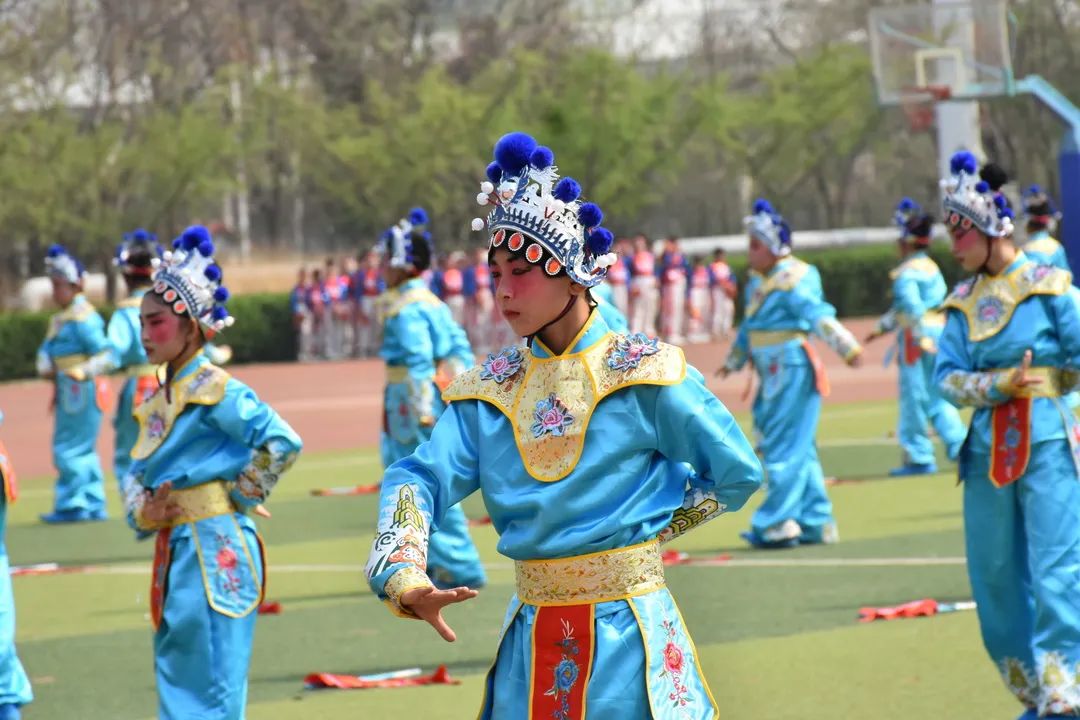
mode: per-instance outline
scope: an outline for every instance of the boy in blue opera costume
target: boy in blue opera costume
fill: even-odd
[[[932,424],[945,446],[948,458],[956,459],[967,432],[955,408],[941,397],[932,379],[937,343],[943,329],[945,317],[938,309],[947,294],[947,286],[938,266],[928,255],[933,221],[912,199],[906,197],[898,204],[894,218],[901,232],[897,242],[902,262],[889,273],[892,284],[892,303],[889,311],[879,319],[867,342],[895,331],[897,338],[895,349],[899,368],[899,420],[897,434],[903,453],[903,464],[889,472],[892,477],[935,473],[937,469],[933,444],[928,434],[928,427]]]
[[[1032,185],[1024,193],[1022,199],[1027,235],[1026,240],[1022,247],[1023,252],[1031,260],[1056,267],[1067,272],[1071,272],[1064,246],[1051,234],[1061,215],[1055,208],[1048,194],[1039,185]]]
[[[1080,293],[1071,285],[1069,272],[1033,261],[1013,245],[1013,215],[1005,198],[976,176],[976,158],[963,151],[951,158],[952,177],[944,182],[946,223],[953,239],[953,254],[972,277],[958,284],[944,304],[948,314],[933,375],[943,395],[955,405],[976,408],[959,458],[963,495],[967,564],[985,647],[1010,690],[1025,707],[1021,719],[1076,717],[1080,712],[1080,684],[1076,675],[1080,660],[1080,552],[1080,428],[1062,397],[1076,385],[1080,363]]]
[[[211,363],[204,352],[206,341],[233,323],[225,304],[230,294],[221,283],[221,270],[213,260],[214,247],[208,230],[196,225],[183,233],[154,275],[153,285],[140,302],[141,340],[150,362],[166,365],[162,387],[135,410],[139,431],[124,489],[128,522],[140,533],[157,532],[150,600],[160,718],[167,720],[198,717],[238,720],[244,717],[249,666],[257,608],[263,595],[266,571],[261,541],[248,511],[268,515],[261,506],[281,476],[296,459],[302,444],[295,432],[248,387]]]
[[[721,514],[741,507],[761,483],[762,470],[745,435],[678,349],[642,335],[615,335],[590,300],[590,288],[601,282],[614,259],[600,208],[580,200],[581,188],[571,177],[559,178],[552,152],[524,133],[510,133],[498,142],[477,202],[492,206],[486,221],[475,218],[472,229],[486,232],[496,300],[503,315],[528,346],[505,348],[455,380],[443,394],[448,406],[425,444],[387,470],[383,480],[377,535],[366,567],[371,586],[398,616],[425,619],[448,641],[456,638],[441,616],[443,607],[477,595],[471,588],[435,589],[424,571],[429,533],[452,505],[479,489],[499,535],[499,551],[515,561],[517,590],[508,608],[494,665],[488,675],[481,719],[624,720],[628,718],[717,718],[718,712],[684,622],[665,583],[658,545]]]
[[[752,272],[745,289],[746,311],[727,360],[718,372],[725,377],[750,362],[759,379],[759,388],[753,402],[753,420],[768,481],[766,499],[753,515],[750,530],[741,535],[755,548],[783,548],[803,544],[834,543],[837,539],[836,525],[815,444],[822,397],[829,393],[823,365],[808,337],[812,332],[850,365],[859,365],[862,349],[849,331],[836,318],[836,309],[824,299],[818,269],[791,255],[791,230],[781,215],[763,198],[753,205],[753,213],[744,220],[749,236],[749,260]]]

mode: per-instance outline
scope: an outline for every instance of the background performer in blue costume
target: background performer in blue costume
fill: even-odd
[[[40,516],[46,523],[59,523],[103,520],[107,518],[102,467],[95,448],[107,394],[107,382],[103,376],[114,368],[113,356],[105,334],[104,321],[83,294],[84,266],[60,245],[53,245],[48,251],[45,264],[52,283],[53,299],[62,309],[51,318],[47,336],[37,352],[37,369],[40,376],[54,382],[54,412],[53,457],[58,476],[55,487],[54,511]]]
[[[0,488],[2,492],[0,499],[0,720],[19,720],[21,716],[20,707],[33,701],[32,688],[28,677],[17,655],[15,644],[15,608],[9,561],[6,546],[6,523],[8,506],[17,500],[17,485],[13,464],[4,446],[0,442]],[[3,414],[0,410],[0,425],[3,421]]]
[[[578,182],[558,175],[552,152],[524,133],[510,133],[498,142],[478,199],[491,207],[487,220],[474,219],[473,229],[486,232],[497,306],[518,335],[529,339],[527,347],[506,347],[454,381],[443,395],[449,404],[426,443],[388,469],[383,480],[377,533],[367,567],[371,586],[399,616],[425,619],[448,641],[456,639],[440,613],[445,606],[477,595],[471,588],[435,589],[424,571],[429,534],[451,506],[479,489],[499,535],[499,551],[515,561],[517,588],[509,606],[493,668],[488,675],[481,719],[626,720],[636,718],[715,718],[719,715],[682,617],[665,583],[659,543],[696,527],[722,513],[740,508],[761,483],[762,469],[738,425],[678,349],[643,335],[615,335],[591,302],[589,289],[602,281],[614,258],[599,206],[581,200]]]
[[[892,303],[889,311],[879,319],[867,342],[894,331],[896,335],[895,352],[899,369],[899,420],[897,434],[903,453],[903,465],[890,471],[891,476],[928,475],[937,471],[934,447],[928,433],[931,423],[944,444],[948,458],[956,459],[967,432],[955,408],[941,397],[933,380],[937,343],[943,329],[945,317],[938,309],[947,294],[947,286],[938,266],[928,255],[933,221],[912,199],[905,197],[898,204],[894,218],[901,232],[898,242],[901,263],[889,273],[892,284]]]
[[[749,359],[760,381],[753,403],[753,420],[768,480],[766,499],[753,515],[750,531],[742,536],[756,548],[781,548],[804,544],[833,543],[838,535],[815,442],[823,397],[829,390],[822,363],[808,337],[812,332],[850,365],[859,365],[862,349],[849,331],[837,321],[835,308],[825,300],[817,268],[791,256],[792,236],[788,224],[766,199],[757,200],[745,221],[749,235],[749,262],[753,272],[746,286],[746,312],[728,357],[718,373],[725,376],[744,367]]]
[[[387,366],[387,383],[384,394],[384,429],[381,446],[384,468],[409,455],[430,436],[432,428],[445,406],[438,393],[454,378],[474,365],[474,358],[466,333],[453,319],[450,309],[429,290],[420,276],[430,265],[434,250],[425,210],[417,208],[384,235],[384,274],[389,290],[382,302],[383,332],[381,355]],[[438,588],[465,585],[480,587],[486,583],[486,576],[477,550],[469,534],[467,519],[462,508],[456,504],[445,514],[429,544],[426,571]]]

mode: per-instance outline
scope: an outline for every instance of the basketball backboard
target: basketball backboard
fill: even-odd
[[[912,96],[926,96],[928,87],[948,88],[951,99],[973,99],[1012,94],[1014,90],[1009,35],[1009,17],[1005,0],[946,1],[927,4],[872,9],[870,14],[869,31],[873,67],[879,102],[884,105],[899,105],[911,100]]]

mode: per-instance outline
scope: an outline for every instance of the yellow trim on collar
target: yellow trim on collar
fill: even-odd
[[[1061,269],[1032,262],[1023,262],[1006,275],[996,276],[979,275],[958,285],[941,306],[945,309],[955,309],[967,318],[969,341],[978,342],[994,336],[1008,325],[1017,306],[1029,297],[1035,295],[1048,295],[1055,296],[1064,294],[1071,285],[1071,275]]]
[[[170,401],[166,401],[165,388],[160,388],[147,400],[138,406],[133,413],[139,425],[139,434],[131,455],[136,460],[148,457],[159,448],[168,436],[176,420],[188,405],[215,405],[223,399],[227,383],[231,376],[226,371],[207,363],[204,367],[173,383],[170,389]]]
[[[555,482],[568,476],[575,468],[584,450],[584,442],[591,417],[600,401],[619,390],[636,385],[677,385],[686,378],[686,363],[682,349],[658,342],[656,354],[642,355],[636,367],[617,369],[610,366],[619,344],[629,337],[609,332],[592,345],[576,353],[548,358],[533,357],[526,348],[518,348],[522,362],[516,372],[498,383],[494,378],[482,379],[483,365],[474,368],[455,379],[442,396],[446,402],[469,399],[481,400],[494,406],[504,414],[514,428],[515,442],[525,469],[533,478],[542,482]],[[561,417],[566,420],[554,426],[543,422]],[[560,407],[550,408],[552,399],[558,401]]]
[[[811,266],[796,258],[790,256],[782,261],[785,265],[772,275],[766,277],[763,281],[754,291],[747,305],[745,317],[751,317],[756,314],[767,297],[774,291],[788,291],[793,289],[807,274]]]
[[[890,271],[889,275],[890,279],[895,280],[903,273],[910,270],[929,275],[937,275],[940,271],[939,267],[931,258],[924,256],[917,256],[909,258]]]

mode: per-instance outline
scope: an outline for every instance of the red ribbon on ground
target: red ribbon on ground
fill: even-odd
[[[282,611],[282,606],[280,602],[272,601],[274,602],[264,602],[259,605],[257,612],[259,615],[272,614],[280,614]]]
[[[414,671],[404,671],[365,676],[341,675],[329,673],[313,673],[304,678],[305,687],[309,689],[365,689],[411,687],[430,685],[458,685],[460,681],[451,677],[445,665],[441,665],[430,675],[413,674]]]
[[[345,487],[315,489],[311,489],[311,495],[323,497],[332,496],[349,496],[371,494],[377,494],[382,486],[378,484]]]
[[[490,517],[486,516],[480,518],[468,518],[468,526],[471,527],[487,525],[491,525],[492,521]]]
[[[862,607],[859,612],[859,622],[871,622],[875,620],[888,620],[923,617],[927,617],[939,614],[974,609],[976,603],[969,601],[950,603],[940,603],[935,600],[927,598],[889,607]]]
[[[101,566],[90,565],[62,567],[55,563],[42,563],[26,566],[14,566],[10,568],[10,572],[11,576],[29,576],[38,575],[69,574],[91,572],[98,570]]]

